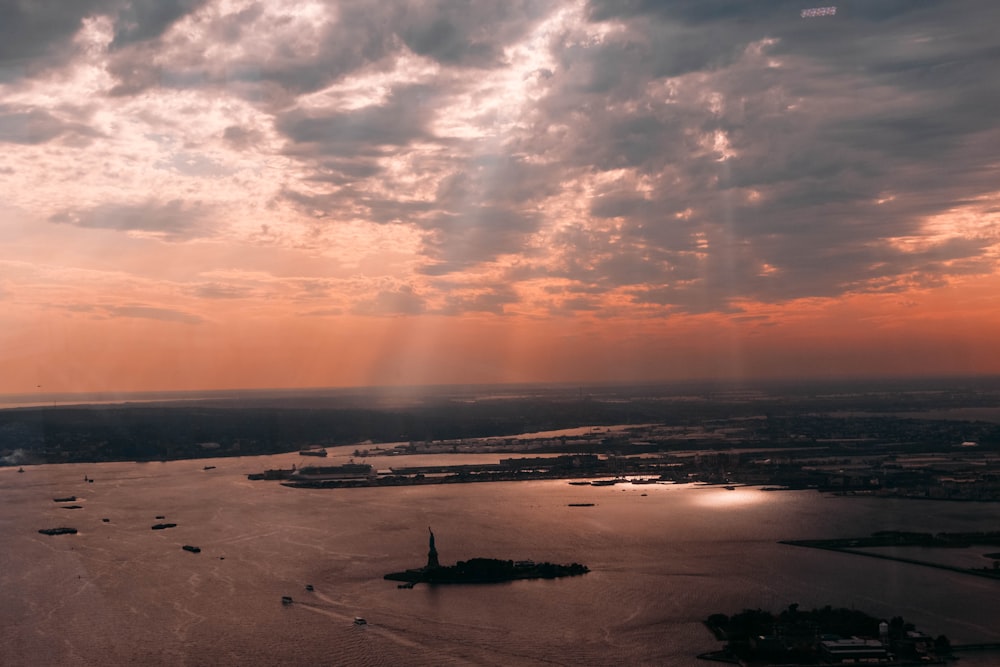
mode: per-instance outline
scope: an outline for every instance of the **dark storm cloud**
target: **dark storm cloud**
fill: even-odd
[[[32,75],[47,67],[64,63],[73,53],[72,39],[82,25],[83,20],[90,16],[107,11],[118,3],[107,0],[76,0],[69,2],[61,0],[0,1],[0,82]]]
[[[308,112],[294,110],[278,116],[276,129],[290,140],[288,153],[296,155],[332,156],[336,158],[351,158],[358,156],[386,154],[386,148],[403,146],[425,135],[425,125],[431,113],[425,101],[429,89],[422,85],[396,88],[385,103],[347,111]]]
[[[51,216],[50,221],[55,223],[70,224],[86,228],[97,228],[124,231],[136,231],[157,233],[167,240],[174,241],[181,241],[202,236],[208,232],[202,224],[206,213],[203,207],[197,204],[188,204],[179,200],[174,200],[164,203],[151,200],[141,204],[102,204],[92,208],[79,210],[65,210]]]
[[[115,33],[110,48],[114,50],[135,42],[157,38],[180,18],[206,4],[208,0],[131,0],[120,9],[115,18]]]
[[[364,0],[329,1],[327,19],[314,26],[319,32],[315,52],[300,53],[292,44],[283,44],[264,55],[253,52],[225,65],[224,72],[198,52],[186,52],[182,62],[162,63],[153,59],[155,42],[179,18],[205,4],[205,0],[144,0],[127,5],[117,15],[115,38],[112,47],[116,52],[108,70],[120,81],[111,92],[117,95],[133,95],[153,86],[223,86],[263,106],[280,109],[294,103],[295,95],[319,90],[351,74],[373,67],[386,68],[405,49],[450,67],[494,68],[504,65],[503,47],[520,38],[549,8],[549,3],[528,0],[473,5],[451,0],[375,3]],[[209,37],[226,41],[237,41],[247,27],[259,20],[270,20],[253,6],[211,23]],[[285,17],[257,29],[279,28],[289,20]]]
[[[838,14],[829,21],[799,19],[800,3],[698,2],[592,2],[591,19],[623,22],[625,31],[612,31],[598,44],[563,35],[552,42],[562,67],[552,75],[550,93],[541,103],[540,129],[561,122],[567,129],[551,144],[539,130],[537,144],[559,155],[566,172],[627,170],[646,179],[641,192],[633,179],[616,179],[599,187],[589,209],[594,218],[619,221],[614,227],[595,226],[556,238],[562,260],[549,274],[599,287],[634,286],[635,299],[688,311],[733,310],[732,302],[745,298],[776,301],[805,296],[835,296],[851,291],[897,289],[919,271],[936,277],[988,269],[986,240],[966,237],[937,241],[921,252],[902,252],[890,240],[924,235],[924,221],[996,190],[995,148],[1000,142],[993,111],[1000,102],[1000,81],[987,74],[1000,64],[1000,54],[980,21],[998,11],[987,3],[900,2],[838,3]]]
[[[429,128],[439,101],[451,91],[445,86],[412,85],[396,87],[382,103],[348,111],[310,111],[292,110],[278,116],[276,129],[289,140],[285,152],[312,166],[311,182],[330,184],[331,190],[324,194],[309,194],[287,189],[284,196],[316,215],[349,214],[382,223],[404,223],[414,225],[425,232],[423,251],[429,262],[423,271],[436,275],[458,271],[506,253],[521,252],[526,237],[539,229],[540,217],[526,210],[533,203],[559,190],[547,168],[531,164],[518,155],[486,151],[481,140],[460,140],[437,136]],[[405,191],[396,193],[403,200],[364,194],[360,185],[383,176],[379,158],[407,153],[416,142],[437,147],[446,157],[414,157],[418,173],[423,159],[431,169],[447,169],[451,174],[442,179],[432,201],[410,199]]]
[[[293,109],[276,116],[275,127],[287,140],[285,153],[298,159],[311,168],[310,181],[329,184],[334,190],[326,194],[306,194],[289,188],[283,193],[285,197],[316,215],[324,216],[335,211],[342,214],[349,212],[359,216],[367,215],[378,221],[396,221],[401,204],[372,198],[359,192],[353,185],[378,176],[382,169],[377,162],[380,157],[388,156],[418,139],[431,139],[425,126],[432,115],[427,100],[431,89],[424,86],[407,86],[394,89],[384,103],[347,111],[329,110],[322,111]]]
[[[116,50],[131,44],[157,38],[180,18],[204,5],[209,0],[73,0],[69,2],[61,0],[14,0],[0,3],[0,81],[15,79],[33,75],[44,69],[65,64],[78,52],[72,41],[87,18],[107,16],[112,18],[114,25],[114,38],[109,48]]]
[[[502,47],[518,40],[530,26],[550,9],[550,3],[533,0],[493,3],[470,4],[461,0],[439,0],[430,2],[407,2],[394,14],[393,23],[396,31],[409,49],[418,54],[432,58],[444,64],[479,67],[493,67],[503,63]]]

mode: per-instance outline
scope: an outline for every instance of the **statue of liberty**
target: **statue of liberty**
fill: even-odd
[[[429,533],[429,549],[427,565],[425,569],[435,569],[440,567],[437,550],[435,544],[435,537],[430,527],[428,527]]]

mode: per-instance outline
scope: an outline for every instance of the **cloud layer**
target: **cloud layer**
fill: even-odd
[[[24,310],[79,299],[102,307],[78,316],[151,318],[196,325],[228,317],[217,304],[240,304],[242,317],[375,318],[411,317],[661,319],[714,315],[744,323],[773,324],[786,306],[810,300],[918,293],[996,274],[1000,228],[997,155],[1000,51],[993,34],[1000,8],[987,0],[846,0],[833,16],[802,18],[802,2],[737,2],[730,0],[522,0],[502,3],[239,0],[84,0],[6,4],[0,13],[0,191],[11,218],[11,261],[40,240],[55,248],[44,272],[8,270],[0,298]],[[55,277],[74,269],[103,272],[92,293]],[[128,283],[148,286],[141,300],[126,290]]]

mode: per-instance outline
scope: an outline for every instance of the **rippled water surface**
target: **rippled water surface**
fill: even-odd
[[[860,535],[883,529],[942,531],[998,529],[1000,505],[839,498],[810,493],[663,485],[582,487],[556,481],[338,490],[287,489],[274,482],[248,481],[245,473],[303,463],[297,455],[205,461],[55,465],[0,470],[0,577],[4,598],[0,610],[0,650],[7,665],[88,664],[213,665],[225,664],[480,665],[701,665],[695,655],[719,646],[699,622],[710,613],[761,607],[777,611],[789,604],[851,606],[879,615],[902,615],[928,632],[948,634],[954,642],[1000,640],[999,582],[916,566],[776,544],[777,540]],[[498,585],[398,588],[382,574],[424,564],[428,525],[434,528],[442,563],[478,556],[585,563],[593,570],[585,576],[551,581],[521,581]],[[64,525],[78,528],[78,535],[45,537],[36,530]],[[63,509],[53,498],[75,494],[80,509]],[[158,515],[179,525],[163,531],[150,530]],[[185,544],[200,546],[198,555],[180,549]],[[354,626],[353,617],[365,616],[368,626]],[[293,605],[281,605],[283,594],[294,597]],[[424,465],[430,456],[406,461]]]

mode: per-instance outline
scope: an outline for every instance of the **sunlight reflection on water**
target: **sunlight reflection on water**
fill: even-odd
[[[700,488],[698,493],[693,499],[693,504],[703,507],[718,508],[728,508],[761,504],[768,502],[771,498],[770,493],[761,491],[759,487],[739,487],[723,492],[723,487],[712,486]]]

